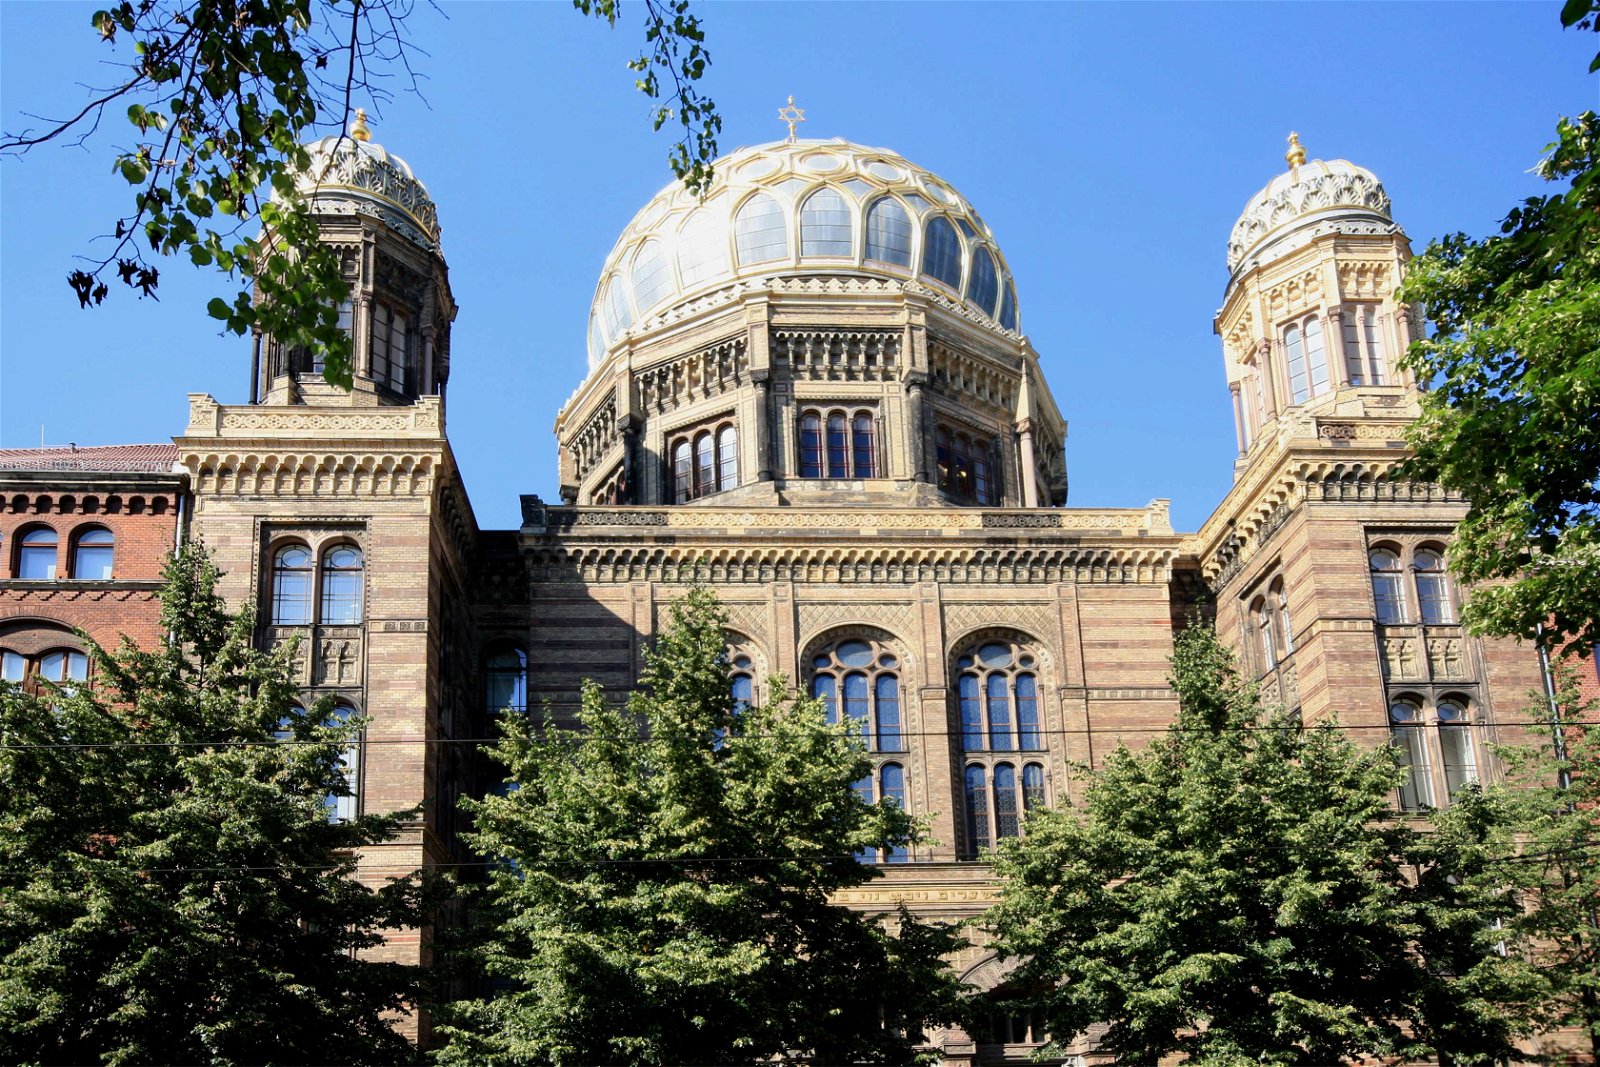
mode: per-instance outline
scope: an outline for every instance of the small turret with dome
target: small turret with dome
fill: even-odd
[[[407,162],[373,141],[364,109],[357,109],[347,133],[326,137],[305,146],[310,164],[296,176],[295,191],[308,202],[319,226],[319,241],[338,250],[352,297],[340,307],[340,323],[351,332],[354,388],[349,393],[326,384],[312,352],[277,344],[272,337],[259,337],[254,402],[336,405],[400,405],[425,395],[443,394],[449,371],[449,331],[456,312],[440,243],[441,230],[434,200]]]
[[[564,497],[578,503],[796,502],[811,499],[864,504],[1028,506],[1065,502],[1064,423],[1038,370],[1038,357],[1022,333],[1016,285],[993,232],[967,199],[945,180],[890,150],[833,139],[798,139],[792,125],[805,119],[792,100],[779,117],[791,126],[788,139],[737,150],[714,163],[714,180],[698,198],[676,183],[660,190],[624,229],[604,264],[589,313],[588,378],[558,416]]]
[[[1405,406],[1410,382],[1397,360],[1413,337],[1413,311],[1392,298],[1411,253],[1406,233],[1392,219],[1390,198],[1375,173],[1343,159],[1308,161],[1298,133],[1289,134],[1288,167],[1251,198],[1233,228],[1227,247],[1228,284],[1213,326],[1223,339],[1239,447],[1238,473],[1261,444],[1324,432],[1318,418],[1353,417],[1371,407],[1391,416]]]

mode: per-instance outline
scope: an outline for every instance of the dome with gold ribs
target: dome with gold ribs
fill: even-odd
[[[715,180],[699,200],[676,182],[663,189],[632,219],[605,262],[591,308],[588,361],[592,370],[623,337],[689,300],[729,286],[760,286],[761,279],[784,275],[850,275],[891,279],[909,291],[928,291],[979,320],[1013,333],[1019,329],[1018,305],[1012,275],[987,225],[964,197],[945,181],[891,151],[835,140],[796,139],[740,149],[714,162]]]
[[[1278,175],[1250,200],[1234,226],[1228,243],[1227,266],[1234,275],[1327,233],[1364,234],[1389,234],[1399,229],[1392,221],[1390,200],[1379,179],[1370,171],[1343,159],[1307,161],[1297,135],[1290,134],[1289,171]]]
[[[363,214],[379,218],[413,241],[432,251],[438,248],[441,233],[436,207],[424,184],[416,178],[410,165],[371,140],[364,111],[359,108],[348,135],[325,137],[305,146],[310,158],[310,165],[296,177],[296,189],[311,200],[319,214]]]

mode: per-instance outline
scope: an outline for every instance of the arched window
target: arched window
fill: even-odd
[[[1468,701],[1450,695],[1437,701],[1430,711],[1422,697],[1402,696],[1392,702],[1389,711],[1391,740],[1398,752],[1407,777],[1399,789],[1399,806],[1404,811],[1417,811],[1435,806],[1435,797],[1442,795],[1447,803],[1454,799],[1460,791],[1478,780],[1478,774]]]
[[[1294,630],[1287,597],[1281,577],[1274,581],[1269,588],[1269,596],[1276,609],[1274,622],[1277,645],[1283,655],[1287,656],[1294,651]]]
[[[965,751],[1038,751],[1043,749],[1038,695],[1037,658],[1024,646],[1010,640],[994,640],[958,657],[956,667],[959,674],[957,685],[963,747]]]
[[[799,477],[804,478],[869,478],[878,477],[875,418],[871,411],[831,411],[807,410],[802,413],[799,425]]]
[[[971,275],[968,284],[967,299],[992,317],[996,314],[995,304],[998,297],[998,277],[994,259],[991,253],[985,248],[980,247],[974,251]]]
[[[1317,315],[1310,315],[1295,323],[1284,328],[1283,337],[1292,402],[1299,404],[1327,391],[1329,387],[1327,355],[1321,322]]]
[[[30,656],[10,650],[0,650],[0,680],[25,686],[31,691],[37,690],[40,680],[70,689],[74,684],[85,682],[88,676],[88,657],[83,651],[65,648],[55,648]]]
[[[695,496],[702,496],[715,491],[715,476],[716,472],[715,445],[711,432],[702,432],[696,437],[695,444],[696,472],[695,477]]]
[[[1329,385],[1327,358],[1321,321],[1318,317],[1312,316],[1305,319],[1304,328],[1307,366],[1311,395],[1316,396],[1328,391]]]
[[[879,769],[879,796],[881,804],[890,804],[902,810],[906,809],[905,771],[901,764],[890,762],[882,765]],[[907,846],[901,845],[885,851],[884,862],[891,863],[903,863],[909,861]]]
[[[873,639],[846,639],[824,648],[812,658],[812,695],[823,702],[829,723],[848,722],[852,732],[862,737],[870,752],[893,752],[906,751],[901,723],[898,658],[887,646]]]
[[[912,228],[910,219],[902,204],[890,197],[883,197],[873,202],[867,212],[866,259],[909,268],[911,260]]]
[[[829,414],[827,425],[827,475],[831,478],[843,478],[849,476],[849,440],[846,429],[846,420],[842,411]]]
[[[1422,622],[1426,624],[1449,624],[1455,621],[1454,607],[1444,560],[1438,552],[1424,548],[1416,551],[1413,557],[1413,568],[1417,589],[1418,604]]]
[[[16,578],[27,580],[54,580],[57,572],[58,542],[56,531],[49,527],[36,527],[24,532],[19,541]]]
[[[615,277],[607,281],[602,302],[602,311],[607,341],[613,341],[632,323],[632,312],[619,280]]]
[[[728,260],[725,228],[719,223],[715,212],[696,209],[680,231],[678,250],[678,263],[683,285],[687,290],[705,280],[726,275]]]
[[[313,583],[312,556],[304,545],[292,544],[280,548],[274,556],[272,587],[271,620],[274,626],[297,626],[310,624],[312,613],[312,587]]]
[[[735,429],[732,425],[726,425],[718,431],[717,445],[718,451],[718,490],[726,490],[734,487],[738,484],[737,469],[737,437]]]
[[[340,767],[345,780],[344,792],[329,795],[323,802],[329,822],[351,821],[358,816],[360,807],[360,744],[358,739],[342,748],[340,755]],[[357,714],[354,708],[344,703],[338,703],[333,706],[327,721],[329,725],[347,727]]]
[[[1284,330],[1284,342],[1291,392],[1294,403],[1301,403],[1310,398],[1309,381],[1307,375],[1303,342],[1300,327],[1290,326]]]
[[[1046,804],[1044,769],[1042,765],[1037,763],[1026,763],[1023,769],[1023,789],[1024,811],[1030,812],[1044,808]]]
[[[871,415],[865,412],[859,412],[854,417],[852,424],[852,473],[855,478],[870,478],[874,476],[874,421]]]
[[[787,258],[789,254],[788,237],[784,215],[781,207],[773,197],[763,193],[753,197],[740,207],[734,221],[734,236],[739,265],[745,265]]]
[[[999,318],[1000,325],[1005,329],[1015,331],[1017,327],[1017,304],[1014,284],[1008,281],[1004,287],[1003,298]]]
[[[934,216],[928,220],[925,228],[922,273],[956,291],[960,289],[962,266],[961,241],[954,226],[943,216]]]
[[[958,501],[990,506],[999,501],[1001,494],[997,472],[992,464],[992,440],[939,424],[935,428],[934,434],[937,484],[939,488]]]
[[[968,765],[965,774],[965,798],[967,858],[974,858],[992,844],[988,807],[987,772],[982,765]]]
[[[968,765],[965,772],[966,847],[963,857],[974,860],[985,849],[1003,839],[1020,836],[1025,814],[1045,806],[1044,767],[1036,762],[1023,765],[1020,780],[1015,764],[1004,760],[988,767],[975,763]]]
[[[1263,670],[1270,670],[1276,667],[1278,663],[1277,645],[1272,617],[1273,611],[1266,597],[1257,597],[1251,607],[1252,620],[1257,632],[1257,648],[1260,655]]]
[[[24,682],[28,675],[28,660],[26,656],[10,650],[0,650],[0,680],[20,684]]]
[[[527,707],[527,686],[526,657],[522,650],[513,646],[503,645],[490,651],[485,660],[486,710],[491,717],[504,714],[525,712]]]
[[[801,249],[803,256],[850,257],[853,253],[853,212],[844,197],[836,189],[824,188],[812,194],[803,204],[800,217]]]
[[[1449,698],[1438,702],[1435,709],[1442,768],[1447,799],[1453,800],[1463,788],[1477,781],[1477,769],[1468,716],[1465,702]]]
[[[110,530],[103,527],[92,527],[77,534],[72,559],[72,578],[82,580],[110,580],[113,572],[114,536]]]
[[[799,465],[801,478],[820,478],[822,474],[822,422],[820,414],[816,412],[807,412],[801,417],[799,439]]]
[[[738,718],[748,709],[755,706],[756,702],[754,664],[751,656],[744,654],[736,654],[730,662],[730,686],[734,718]]]
[[[631,276],[635,305],[642,314],[673,291],[672,274],[661,243],[653,240],[644,243],[633,258]]]
[[[693,467],[691,445],[688,439],[678,441],[673,450],[674,502],[683,503],[693,498]]]
[[[1373,592],[1377,621],[1381,624],[1397,624],[1409,621],[1399,556],[1385,547],[1372,550],[1369,559]]]
[[[320,620],[323,625],[358,625],[362,619],[363,556],[360,550],[352,545],[345,544],[332,547],[324,557],[322,567],[321,616]]]
[[[1390,705],[1391,740],[1398,752],[1400,765],[1406,776],[1400,787],[1400,807],[1406,811],[1418,811],[1433,805],[1432,777],[1425,734],[1420,707],[1410,701],[1398,700]]]

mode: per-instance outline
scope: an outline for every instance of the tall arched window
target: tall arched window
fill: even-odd
[[[922,273],[956,291],[960,289],[962,266],[962,255],[960,238],[954,226],[943,216],[934,216],[928,220],[925,228]]]
[[[491,717],[504,714],[525,712],[527,707],[527,686],[526,655],[516,646],[502,645],[491,650],[485,660],[485,676],[486,710]]]
[[[652,240],[641,245],[632,262],[631,277],[635,305],[642,313],[670,294],[674,287],[672,273],[660,242]]]
[[[1461,789],[1477,781],[1477,768],[1465,702],[1448,698],[1437,702],[1435,709],[1442,768],[1447,799],[1453,800]]]
[[[1432,549],[1418,549],[1413,556],[1413,568],[1417,589],[1418,605],[1422,622],[1426,624],[1449,624],[1455,621],[1454,607],[1451,596],[1450,583],[1442,556]]]
[[[988,767],[977,763],[969,764],[965,771],[966,859],[978,858],[981,852],[1000,840],[1020,836],[1024,814],[1043,807],[1045,803],[1044,767],[1040,764],[1031,762],[1023,765],[1019,781],[1018,769],[1012,762],[1002,761]]]
[[[892,197],[883,197],[873,202],[867,212],[866,259],[908,267],[911,261],[912,229],[910,218],[902,205]]]
[[[686,502],[693,497],[693,468],[691,443],[685,439],[678,442],[673,448],[674,501],[678,503]]]
[[[965,800],[967,857],[974,858],[982,851],[990,847],[993,839],[991,835],[988,805],[987,769],[980,765],[968,765],[965,774]]]
[[[1479,780],[1467,700],[1448,695],[1428,707],[1428,701],[1419,696],[1405,695],[1393,701],[1390,707],[1391,742],[1397,750],[1407,775],[1398,792],[1401,810],[1416,811],[1434,806],[1440,794],[1449,802],[1464,788]]]
[[[696,209],[680,231],[678,247],[678,263],[683,285],[687,290],[703,281],[726,274],[728,259],[725,228],[719,223],[714,211]]]
[[[800,217],[801,249],[803,256],[850,257],[853,253],[853,212],[848,202],[838,191],[830,188],[823,188],[812,194],[803,204]]]
[[[994,640],[958,657],[956,665],[959,676],[957,684],[963,747],[967,752],[990,751],[1038,751],[1043,749],[1037,675],[1037,658],[1026,647],[1010,640]]]
[[[70,689],[74,684],[86,681],[88,676],[88,656],[83,652],[75,649],[55,648],[30,656],[10,650],[0,650],[0,680],[25,686],[31,691],[36,691],[41,680]]]
[[[737,468],[737,436],[733,425],[726,425],[719,430],[717,437],[718,461],[718,487],[721,491],[738,485]]]
[[[1263,670],[1271,670],[1278,665],[1278,647],[1274,630],[1271,605],[1265,595],[1256,598],[1251,607],[1252,621],[1257,633],[1257,647]]]
[[[968,285],[967,299],[980,308],[992,318],[996,313],[995,305],[998,297],[998,276],[993,255],[985,248],[980,247],[974,252],[971,275]]]
[[[360,807],[360,740],[355,740],[350,744],[342,748],[340,755],[340,767],[345,780],[345,790],[341,793],[330,794],[325,801],[328,821],[333,822],[351,821],[358,816]],[[344,703],[338,703],[331,710],[327,722],[335,726],[348,726],[357,714],[354,708]]]
[[[72,556],[72,578],[80,580],[110,580],[113,572],[114,536],[110,530],[103,527],[92,527],[77,533]]]
[[[324,556],[322,567],[321,612],[320,622],[324,625],[358,625],[362,619],[363,558],[360,549],[344,543],[331,548]]]
[[[801,417],[799,437],[799,465],[801,478],[822,478],[822,419],[818,412],[807,412]]]
[[[898,763],[890,762],[882,765],[879,769],[879,802],[883,804],[891,804],[902,810],[906,810],[906,793],[904,768]],[[907,846],[902,845],[885,851],[884,861],[888,863],[904,863],[909,859]]]
[[[745,202],[737,212],[734,222],[734,233],[737,256],[740,265],[745,265],[787,258],[789,254],[788,237],[785,218],[781,207],[773,197],[762,193]]]
[[[938,424],[934,433],[937,484],[940,489],[962,502],[990,505],[999,502],[1001,493],[991,457],[992,440]]]
[[[831,478],[843,478],[849,476],[849,439],[847,433],[845,416],[841,411],[829,414],[827,426],[827,476]]]
[[[803,411],[799,424],[799,477],[804,478],[878,478],[875,415],[867,410],[823,412],[817,409]]]
[[[54,580],[57,572],[58,540],[55,529],[42,526],[33,528],[23,533],[18,545],[17,578],[27,580]]]
[[[852,475],[857,478],[870,478],[874,476],[874,421],[872,416],[865,412],[859,412],[854,417],[852,424]]]
[[[1007,330],[1017,330],[1017,304],[1014,284],[1008,281],[1005,285],[999,319],[1000,325]]]
[[[900,710],[899,669],[898,658],[887,646],[877,640],[853,638],[837,642],[822,649],[812,658],[812,695],[823,702],[829,723],[845,721],[865,742],[869,752],[905,752]]]
[[[1284,343],[1286,355],[1286,364],[1294,403],[1302,403],[1310,398],[1309,381],[1306,371],[1305,355],[1301,331],[1298,326],[1290,326],[1284,330]]]
[[[310,625],[312,616],[312,592],[313,580],[312,559],[309,549],[302,545],[292,544],[280,548],[274,556],[271,607],[272,625],[285,626]]]
[[[1327,391],[1329,387],[1328,367],[1324,336],[1320,320],[1316,315],[1310,315],[1284,328],[1283,337],[1292,403],[1299,404]]]
[[[1372,550],[1369,556],[1371,578],[1377,621],[1381,624],[1397,624],[1409,621],[1399,555],[1385,547]]]
[[[1274,627],[1278,647],[1284,657],[1294,652],[1294,630],[1287,597],[1283,581],[1280,577],[1274,580],[1269,589],[1269,597],[1275,606]]]
[[[715,479],[716,469],[714,440],[710,432],[702,432],[695,441],[696,472],[695,485],[697,497],[715,491]]]

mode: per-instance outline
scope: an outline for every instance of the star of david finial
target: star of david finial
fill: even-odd
[[[790,93],[786,106],[778,110],[778,118],[788,125],[788,142],[792,143],[796,141],[796,124],[806,121],[804,109],[800,109],[794,105],[794,97]]]

